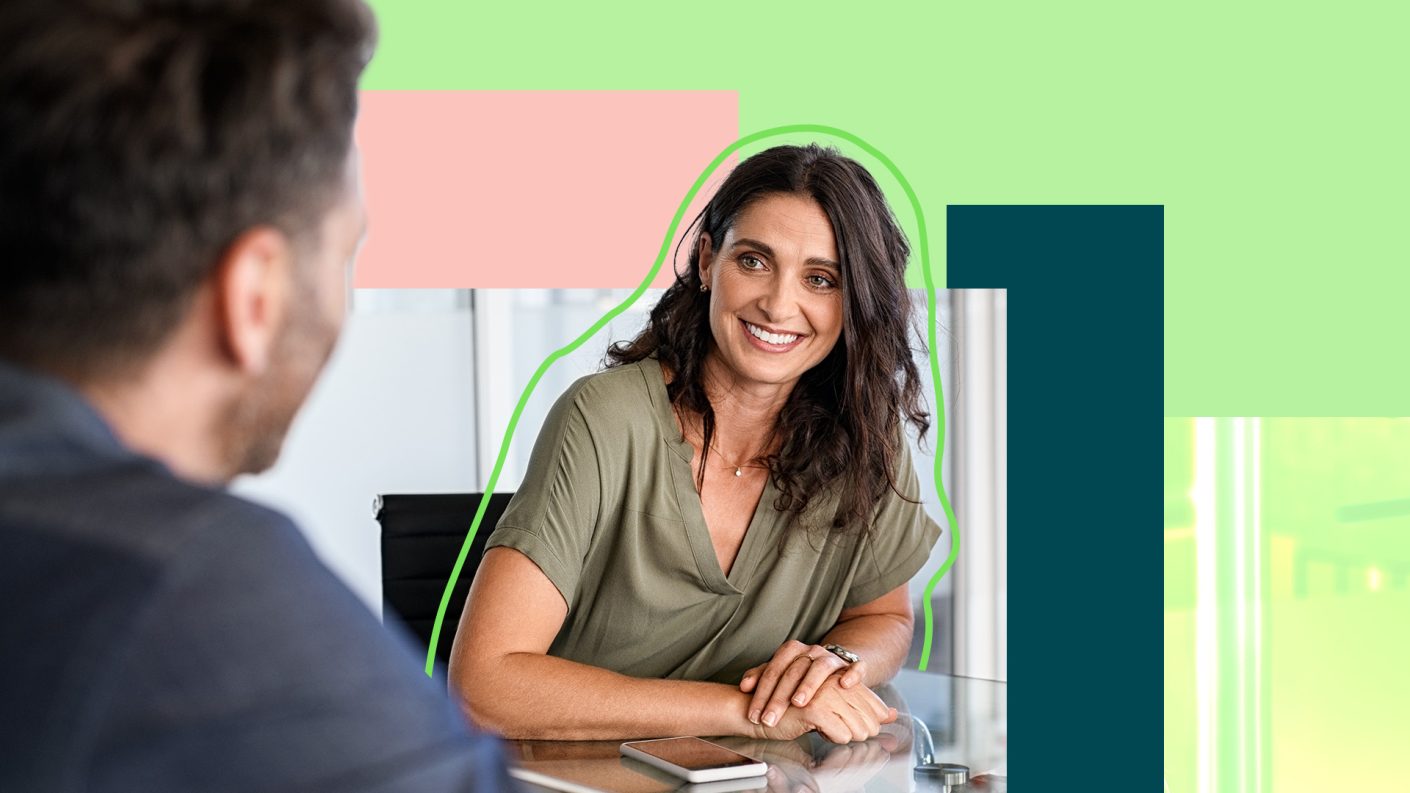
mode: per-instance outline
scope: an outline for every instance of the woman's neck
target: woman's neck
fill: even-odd
[[[727,367],[712,354],[704,362],[702,382],[714,414],[715,428],[711,442],[715,450],[731,460],[751,459],[767,451],[772,442],[778,417],[792,390],[793,385],[755,384],[741,383]]]

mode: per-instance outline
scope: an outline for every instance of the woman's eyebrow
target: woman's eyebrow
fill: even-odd
[[[765,255],[772,258],[775,254],[772,248],[766,244],[760,241],[748,238],[741,238],[735,240],[731,247],[733,249],[744,247],[756,249]]]
[[[772,248],[763,242],[749,238],[736,239],[731,246],[731,250],[743,247],[755,249],[773,259],[775,254]],[[818,266],[827,267],[840,272],[840,263],[828,258],[815,256],[805,260],[805,264],[812,266]]]

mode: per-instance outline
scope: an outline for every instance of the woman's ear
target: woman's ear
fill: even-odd
[[[699,237],[698,260],[699,273],[702,285],[710,286],[710,271],[714,256],[711,237],[708,233],[702,232]]]

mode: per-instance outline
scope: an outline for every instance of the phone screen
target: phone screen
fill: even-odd
[[[692,737],[682,737],[652,741],[634,742],[628,745],[687,770],[700,770],[756,764],[758,761],[701,739]]]

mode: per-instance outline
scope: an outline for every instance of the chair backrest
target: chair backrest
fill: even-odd
[[[423,644],[428,647],[439,605],[452,570],[482,497],[482,493],[445,493],[441,494],[385,494],[377,497],[374,507],[375,516],[381,527],[381,546],[384,614],[393,613],[402,619]],[[478,567],[488,539],[513,494],[496,492],[491,497],[484,516],[474,538],[446,611],[437,648],[437,656],[442,664],[448,663],[450,651],[473,577]]]

